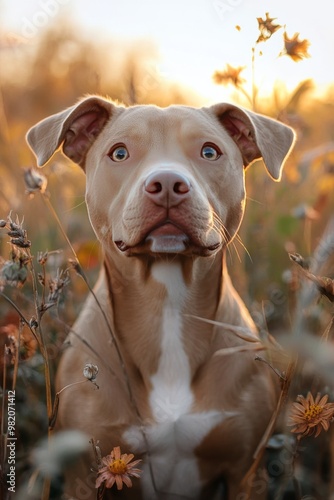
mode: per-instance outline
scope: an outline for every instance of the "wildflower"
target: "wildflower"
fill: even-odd
[[[298,439],[299,439],[307,435],[312,435],[315,431],[315,437],[317,437],[323,429],[327,432],[334,416],[334,403],[327,403],[328,395],[321,396],[319,392],[315,399],[309,391],[306,398],[301,395],[297,396],[297,401],[293,403],[293,407],[290,416],[289,426],[294,426],[292,432],[299,434]]]
[[[302,40],[298,40],[299,33],[295,33],[293,37],[289,38],[286,32],[284,32],[284,49],[280,55],[286,55],[290,57],[293,61],[297,62],[305,58],[310,57],[308,50],[310,43],[307,39]]]
[[[46,177],[42,175],[34,169],[30,167],[31,168],[26,168],[24,171],[24,179],[26,187],[26,192],[31,195],[36,191],[41,191],[39,192],[44,193],[46,189],[47,185],[47,181]]]
[[[260,34],[256,42],[257,43],[263,42],[267,40],[278,30],[282,27],[282,26],[275,23],[273,22],[278,18],[272,18],[270,17],[268,12],[265,14],[267,19],[257,18],[259,31],[260,31]]]
[[[222,71],[216,71],[213,76],[215,83],[227,85],[227,84],[231,83],[236,87],[238,87],[242,85],[245,81],[246,80],[240,77],[240,73],[244,70],[245,67],[232,67],[231,65],[227,64],[225,69]]]
[[[134,467],[142,460],[136,460],[130,464],[135,455],[131,454],[122,454],[119,446],[113,448],[110,455],[102,458],[102,464],[105,464],[98,471],[98,476],[96,480],[96,488],[100,487],[105,482],[106,488],[111,488],[116,482],[117,489],[120,490],[123,488],[123,482],[127,487],[132,487],[132,482],[130,476],[138,478],[140,477],[141,470]]]

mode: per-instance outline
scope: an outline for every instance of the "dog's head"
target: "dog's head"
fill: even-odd
[[[155,255],[169,254],[212,255],[228,243],[236,234],[243,216],[245,197],[244,170],[253,161],[262,157],[269,174],[276,181],[280,180],[283,164],[293,145],[294,135],[292,129],[272,119],[229,104],[218,104],[211,107],[198,109],[182,106],[163,108],[148,106],[120,107],[101,97],[88,97],[69,109],[45,119],[30,129],[27,135],[28,143],[36,155],[39,166],[43,166],[61,146],[64,154],[82,167],[87,177],[86,199],[92,226],[107,252],[118,252],[127,256],[146,254]]]

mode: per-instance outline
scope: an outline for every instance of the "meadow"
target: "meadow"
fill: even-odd
[[[74,103],[84,94],[103,94],[128,105],[152,103],[161,106],[172,104],[198,105],[199,97],[192,91],[164,81],[154,68],[155,48],[147,43],[139,43],[135,49],[121,51],[117,45],[109,47],[107,64],[99,46],[79,35],[70,24],[51,27],[33,47],[18,40],[3,40],[0,56],[2,69],[0,83],[0,306],[1,445],[0,451],[1,498],[10,498],[7,484],[10,453],[9,414],[10,400],[15,390],[15,465],[17,498],[60,498],[62,467],[68,458],[61,452],[48,458],[46,467],[40,467],[45,458],[39,444],[53,433],[57,398],[54,389],[54,377],[63,343],[97,277],[102,260],[100,247],[90,226],[84,201],[85,181],[83,171],[58,153],[43,170],[37,170],[34,157],[25,142],[26,131],[37,121]],[[254,83],[250,93],[246,93],[241,68],[226,67],[212,75],[218,85],[230,85],[234,102],[278,119],[294,128],[298,137],[295,148],[285,167],[282,181],[276,184],[267,175],[259,160],[249,168],[246,175],[248,201],[241,229],[228,254],[229,270],[236,288],[248,306],[271,355],[271,364],[282,383],[282,395],[276,416],[283,422],[279,438],[269,441],[269,499],[334,499],[334,407],[330,406],[334,401],[334,313],[334,85],[320,96],[311,79],[302,82],[291,92],[281,83],[264,99]],[[305,421],[307,425],[301,430],[295,421],[294,433],[287,424],[297,395],[303,395],[299,402],[305,409],[320,408],[324,419]],[[257,40],[253,48],[255,64],[260,44],[276,34],[275,25],[269,17],[258,30],[266,40]],[[292,39],[285,46],[286,55],[300,64],[307,53],[307,46],[292,46]],[[315,399],[318,393],[329,396],[326,400]],[[267,442],[265,435],[259,453],[259,458]],[[81,450],[73,444],[73,456]]]

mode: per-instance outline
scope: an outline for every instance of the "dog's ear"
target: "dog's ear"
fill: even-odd
[[[57,114],[51,116],[39,122],[29,130],[26,137],[27,141],[37,158],[37,162],[40,167],[44,166],[58,149],[62,146],[63,153],[84,169],[86,155],[90,147],[109,119],[113,111],[116,107],[110,102],[100,97],[88,97],[77,104]]]
[[[244,109],[230,104],[223,103],[212,106],[209,110],[215,114],[219,121],[235,142],[239,148],[242,154],[245,167],[258,158],[262,158],[269,174],[273,180],[280,181],[284,163],[292,148],[295,140],[295,133],[291,128],[273,119]]]

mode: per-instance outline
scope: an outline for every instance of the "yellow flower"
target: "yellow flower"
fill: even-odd
[[[142,471],[134,467],[142,460],[137,460],[131,463],[130,463],[135,456],[132,454],[122,454],[119,446],[113,448],[110,455],[102,458],[102,463],[105,465],[99,469],[95,487],[97,488],[101,486],[104,481],[106,488],[111,488],[116,482],[117,489],[120,490],[123,488],[123,482],[127,487],[132,487],[132,483],[130,476],[139,478]]]
[[[244,70],[244,67],[233,67],[228,64],[227,64],[225,69],[222,71],[216,71],[213,76],[215,83],[227,85],[227,84],[231,83],[236,87],[238,87],[242,85],[245,81],[244,79],[240,77],[240,73]]]
[[[279,55],[287,55],[296,62],[300,61],[304,58],[310,57],[308,50],[310,43],[307,39],[302,40],[298,40],[299,33],[295,33],[293,37],[289,38],[286,32],[284,32],[284,51]]]
[[[293,403],[293,407],[290,416],[289,426],[296,426],[291,430],[295,433],[300,434],[299,439],[307,435],[312,435],[315,431],[315,437],[317,437],[323,429],[327,432],[334,416],[334,403],[327,403],[328,395],[321,396],[319,392],[315,399],[309,391],[306,398],[301,395],[297,396],[297,401]]]

